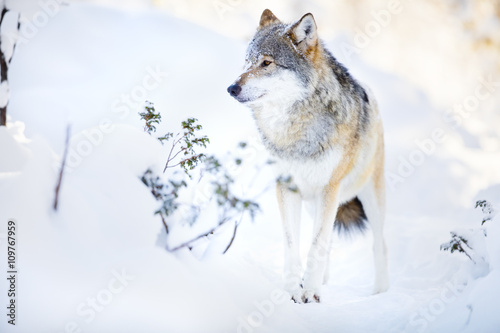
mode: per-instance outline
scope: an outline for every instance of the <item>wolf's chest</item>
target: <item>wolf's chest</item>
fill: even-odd
[[[300,159],[315,158],[320,156],[328,150],[330,136],[334,130],[329,121],[324,119],[324,116],[309,112],[294,113],[281,109],[273,107],[267,107],[255,112],[255,117],[265,145],[274,156],[284,159]]]
[[[341,152],[332,149],[320,158],[314,159],[308,159],[300,161],[294,160],[288,160],[278,159],[276,165],[276,170],[279,176],[286,177],[291,177],[291,181],[293,185],[296,185],[301,194],[304,199],[312,199],[327,185],[331,179],[333,172],[340,162],[341,156]]]
[[[275,106],[268,106],[263,108],[255,113],[256,119],[260,130],[270,139],[274,141],[290,140],[294,135],[298,134],[294,128],[294,123],[298,120],[296,116],[293,116],[287,111]]]

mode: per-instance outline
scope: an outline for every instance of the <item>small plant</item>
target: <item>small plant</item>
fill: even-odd
[[[197,152],[197,148],[206,148],[210,138],[196,135],[202,128],[195,118],[189,118],[181,123],[182,131],[176,134],[168,133],[156,138],[164,145],[169,141],[171,144],[163,172],[164,174],[169,168],[173,171],[170,178],[158,175],[149,169],[141,176],[141,180],[151,191],[156,200],[161,203],[155,214],[160,215],[168,235],[170,230],[169,223],[176,223],[171,219],[178,211],[181,206],[186,209],[182,212],[189,212],[182,217],[191,225],[196,222],[201,210],[201,204],[181,202],[179,199],[182,191],[189,191],[189,185],[177,170],[181,168],[191,181],[196,167],[200,167],[196,174],[199,176],[198,182],[207,175],[212,175],[209,191],[206,196],[209,201],[214,201],[218,208],[217,225],[209,231],[173,248],[166,248],[172,252],[184,247],[191,249],[195,241],[215,232],[220,227],[230,221],[234,221],[235,225],[233,236],[224,253],[228,250],[233,242],[242,215],[247,212],[253,220],[260,207],[255,201],[238,197],[232,190],[234,180],[228,171],[215,156],[210,156]],[[156,111],[152,103],[147,102],[144,108],[144,112],[140,112],[141,119],[145,121],[144,131],[151,135],[156,131],[155,125],[159,125],[162,117]],[[241,165],[241,159],[235,163]]]
[[[154,104],[146,100],[144,108],[144,112],[140,112],[141,119],[145,121],[144,131],[151,135],[153,133],[151,132],[156,132],[156,128],[154,124],[160,124],[161,120],[161,116],[160,114],[155,112]]]
[[[471,255],[470,251],[471,252],[473,251],[472,247],[469,246],[468,241],[464,236],[459,235],[455,232],[450,232],[452,238],[449,242],[441,244],[440,249],[443,251],[450,251],[450,253],[454,253],[456,251],[464,253],[468,258],[474,262],[475,262]]]
[[[193,170],[202,160],[205,156],[204,154],[195,152],[195,147],[201,147],[206,148],[209,142],[209,138],[205,136],[197,137],[196,132],[201,130],[202,126],[197,123],[197,118],[189,118],[182,122],[182,133],[180,132],[175,135],[169,132],[162,136],[157,138],[162,145],[172,140],[172,143],[163,172],[165,173],[168,168],[173,168],[180,166],[188,176],[189,170]],[[139,112],[141,119],[145,121],[144,131],[151,135],[156,131],[156,125],[161,124],[161,115],[156,111],[153,103],[146,101],[143,112]],[[180,160],[176,158],[180,156]]]
[[[451,241],[441,244],[440,249],[444,251],[450,251],[450,253],[458,252],[463,253],[475,264],[480,263],[484,263],[486,255],[484,247],[485,247],[485,237],[487,237],[487,231],[484,226],[485,222],[492,220],[495,214],[495,212],[491,204],[485,200],[480,200],[476,202],[475,208],[481,208],[483,213],[485,214],[481,222],[481,226],[476,228],[450,232],[451,236]]]
[[[172,145],[163,172],[165,172],[169,168],[174,168],[179,166],[184,170],[187,175],[189,175],[189,170],[193,170],[205,157],[205,155],[196,153],[195,148],[200,147],[206,148],[209,142],[209,138],[205,136],[199,137],[195,136],[196,132],[201,130],[202,126],[197,123],[197,118],[188,118],[187,120],[182,122],[183,132],[176,135],[172,142]],[[162,137],[158,138],[162,144],[173,138],[173,133],[168,133]],[[182,153],[180,162],[175,163],[174,160]]]
[[[141,180],[151,191],[156,200],[161,202],[161,205],[155,214],[160,215],[167,234],[169,233],[169,229],[166,218],[174,212],[179,207],[176,201],[180,189],[187,186],[186,182],[182,180],[181,181],[169,180],[165,182],[158,176],[154,174],[152,170],[148,169],[141,177]]]
[[[476,203],[475,208],[476,208],[480,207],[485,215],[482,221],[481,225],[484,225],[485,222],[492,220],[496,213],[492,206],[488,201],[484,200],[478,200]]]

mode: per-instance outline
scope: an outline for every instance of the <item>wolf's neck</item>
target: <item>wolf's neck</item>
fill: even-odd
[[[327,79],[323,78],[320,84],[314,85],[307,97],[299,100],[293,104],[285,107],[279,104],[266,103],[254,109],[254,115],[266,148],[275,156],[286,159],[303,159],[320,157],[331,149],[331,139],[343,124],[349,123],[356,115],[351,114],[357,109],[355,106],[357,102],[353,96],[348,90],[352,88],[338,83],[335,77],[331,76]]]
[[[335,124],[332,117],[327,114],[320,105],[315,105],[316,101],[310,101],[312,104],[306,101],[302,101],[286,108],[276,105],[270,104],[254,109],[254,116],[265,145],[270,152],[275,156],[285,159],[302,159],[321,156],[329,147],[328,134],[335,131]]]

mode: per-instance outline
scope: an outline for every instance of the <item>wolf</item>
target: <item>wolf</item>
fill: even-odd
[[[320,302],[320,288],[328,279],[330,248],[334,228],[345,231],[364,229],[366,221],[370,222],[373,233],[373,250],[375,265],[375,293],[386,291],[389,285],[386,246],[383,234],[383,226],[385,215],[384,148],[382,122],[375,99],[370,91],[353,78],[345,67],[336,60],[318,37],[316,23],[312,14],[308,13],[292,24],[283,23],[267,8],[262,14],[259,26],[247,49],[244,72],[226,89],[231,96],[251,109],[263,142],[275,161],[274,165],[281,181],[277,181],[276,192],[283,227],[285,260],[284,269],[285,288],[296,303]],[[299,256],[300,220],[303,201],[314,210],[313,236],[304,270]],[[282,181],[285,176],[290,181]]]

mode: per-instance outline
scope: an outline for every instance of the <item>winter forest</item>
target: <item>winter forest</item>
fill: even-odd
[[[302,0],[209,0],[0,0],[0,269],[1,332],[51,332],[285,333],[500,332],[500,126],[500,0]],[[384,126],[386,203],[384,234],[387,245],[390,287],[385,293],[372,294],[374,271],[370,226],[365,232],[333,236],[328,283],[322,287],[321,303],[295,304],[283,288],[284,242],[275,184],[291,180],[277,178],[250,109],[233,99],[225,89],[243,72],[246,48],[266,7],[289,24],[312,12],[320,38],[338,61],[358,80],[370,87],[377,101]],[[302,213],[300,256],[305,259],[313,233],[312,218],[305,209]]]

